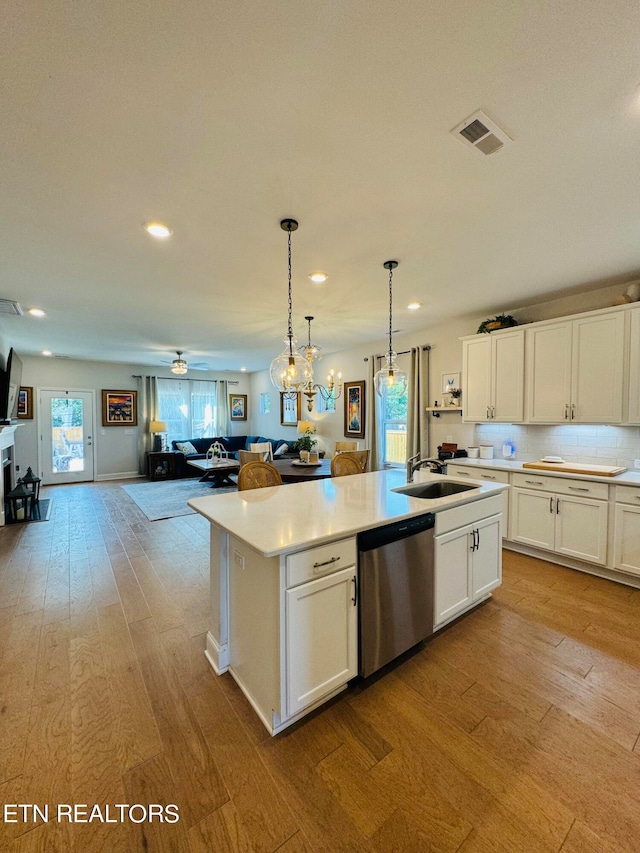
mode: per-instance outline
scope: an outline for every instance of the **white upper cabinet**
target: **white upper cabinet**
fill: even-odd
[[[640,424],[640,310],[637,309],[630,312],[630,333],[629,337],[630,343],[629,382],[628,391],[628,422],[634,424]]]
[[[488,422],[522,422],[524,415],[524,328],[511,331],[481,335],[463,340],[463,388],[462,401],[464,421],[473,423]]]
[[[574,320],[537,325],[527,329],[527,421],[531,423],[590,423],[613,424],[623,422],[623,392],[625,312],[605,312],[584,316]]]

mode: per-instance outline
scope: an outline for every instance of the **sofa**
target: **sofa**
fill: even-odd
[[[220,443],[228,453],[237,459],[239,450],[249,450],[251,444],[258,443],[271,442],[274,458],[278,458],[282,456],[292,458],[298,455],[294,448],[298,438],[284,439],[271,439],[254,435],[248,436],[223,436],[204,438],[195,438],[175,440],[171,441],[171,449],[181,453],[181,457],[176,456],[175,467],[175,476],[180,477],[202,477],[202,471],[193,466],[188,465],[188,460],[204,459],[210,446],[216,441]],[[286,450],[281,449],[286,445]],[[195,452],[191,452],[192,447]]]

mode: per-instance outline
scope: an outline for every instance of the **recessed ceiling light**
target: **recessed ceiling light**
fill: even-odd
[[[329,275],[321,271],[317,271],[308,275],[308,278],[315,283],[322,283],[326,281]]]
[[[247,370],[247,368],[245,367],[241,367],[240,370],[242,372],[246,372]]]
[[[145,230],[152,236],[157,239],[166,239],[174,233],[171,228],[165,224],[157,221],[151,221],[144,224]]]
[[[39,308],[30,308],[29,310],[28,308],[28,313],[36,317],[42,317],[46,316],[45,311]]]
[[[421,303],[417,302],[412,302],[406,307],[410,310],[416,310],[420,308],[421,307]]]
[[[43,350],[42,353],[43,356],[52,356],[52,352],[48,350]]]

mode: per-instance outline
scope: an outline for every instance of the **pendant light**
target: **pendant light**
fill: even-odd
[[[293,334],[292,325],[292,276],[291,253],[291,232],[298,229],[298,222],[292,219],[283,219],[280,223],[281,228],[288,232],[288,329],[287,334],[284,338],[285,348],[282,353],[273,360],[270,367],[270,376],[272,383],[277,390],[286,395],[286,399],[292,399],[307,386],[312,377],[312,369],[305,357],[298,352],[296,339]]]
[[[378,395],[384,398],[393,391],[394,396],[402,396],[407,386],[407,375],[396,363],[397,354],[393,351],[392,338],[392,292],[393,270],[398,267],[398,262],[394,260],[386,261],[383,265],[389,272],[389,348],[386,358],[386,365],[376,372],[374,379],[375,389]]]

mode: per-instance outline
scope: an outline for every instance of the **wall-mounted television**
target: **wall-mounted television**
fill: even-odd
[[[5,369],[0,376],[0,422],[9,423],[13,419],[17,419],[18,402],[19,390],[21,385],[22,369],[22,363],[20,359],[13,348],[11,348],[8,355]]]

